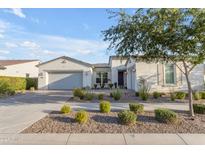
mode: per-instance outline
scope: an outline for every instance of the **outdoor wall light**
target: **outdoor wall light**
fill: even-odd
[[[136,72],[136,69],[132,69],[133,72]]]

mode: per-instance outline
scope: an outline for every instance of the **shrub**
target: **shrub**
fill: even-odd
[[[83,110],[82,110],[78,112],[77,112],[75,116],[75,120],[79,123],[82,124],[87,122],[89,118],[89,116],[87,112]]]
[[[175,101],[176,98],[176,94],[174,93],[170,93],[170,97],[171,101]]]
[[[201,98],[201,93],[197,92],[194,92],[193,94],[193,98],[196,100],[200,100]]]
[[[98,94],[98,100],[103,100],[104,96],[104,94],[100,93],[102,94]]]
[[[130,104],[129,105],[130,111],[132,111],[137,114],[143,113],[144,111],[144,105],[136,103],[132,103]]]
[[[186,93],[184,92],[176,92],[176,99],[185,99],[186,95]]]
[[[109,85],[110,90],[111,89],[113,88],[113,84],[111,82]]]
[[[118,89],[117,90],[112,92],[112,96],[114,99],[115,100],[120,100],[120,99],[122,95],[121,91]]]
[[[200,92],[201,96],[201,99],[205,99],[205,92],[203,91],[204,92]]]
[[[76,97],[80,97],[78,98],[83,99],[85,96],[85,90],[78,88],[77,88],[73,90],[73,96]]]
[[[138,97],[139,97],[139,92],[135,92],[135,96]]]
[[[201,114],[205,114],[205,105],[203,104],[193,104],[193,108],[195,113]]]
[[[105,85],[104,82],[101,86],[102,90],[103,89]]]
[[[94,88],[97,89],[97,84],[94,84]]]
[[[168,109],[164,109],[161,108],[157,109],[155,111],[155,117],[157,121],[165,123],[176,123],[178,121],[178,117],[176,113]]]
[[[0,88],[3,86],[4,89],[3,90],[4,92],[5,88],[4,86],[6,85],[6,89],[15,90],[13,91],[17,90],[21,90],[26,89],[26,80],[25,78],[17,77],[9,77],[1,76],[0,79],[0,83],[3,83]]]
[[[93,100],[95,95],[92,93],[86,93],[85,95],[85,99],[88,100]]]
[[[153,97],[156,99],[160,97],[161,97],[161,93],[160,93],[156,91],[154,92],[153,93]]]
[[[30,87],[30,91],[35,91],[35,87]]]
[[[118,113],[118,117],[121,123],[126,125],[135,124],[137,119],[137,117],[134,112],[126,110],[125,110],[123,111],[122,111]]]
[[[109,113],[111,109],[111,106],[109,101],[101,101],[99,106],[100,108],[100,112],[105,113]]]
[[[66,114],[71,112],[71,107],[68,105],[64,105],[62,106],[60,111],[62,112],[60,113]]]
[[[150,86],[148,84],[146,79],[142,78],[140,78],[139,81],[139,95],[142,100],[147,100],[149,96],[149,94]]]
[[[38,79],[36,78],[26,78],[26,89],[29,90],[30,90],[31,87],[34,87],[35,89],[39,88],[37,87],[38,83]]]
[[[112,92],[110,92],[110,97],[113,97]]]

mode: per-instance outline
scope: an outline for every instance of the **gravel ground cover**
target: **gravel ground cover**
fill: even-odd
[[[138,120],[136,124],[129,126],[120,124],[117,116],[118,112],[112,112],[105,114],[98,112],[89,112],[90,120],[85,124],[79,124],[75,121],[74,117],[76,112],[73,112],[67,115],[61,113],[57,111],[54,111],[47,116],[33,124],[29,127],[22,131],[22,133],[205,133],[205,115],[197,115],[193,118],[189,117],[188,113],[184,112],[177,113],[179,117],[180,121],[178,124],[170,124],[160,123],[154,119],[154,112],[145,112],[144,114],[138,115]]]

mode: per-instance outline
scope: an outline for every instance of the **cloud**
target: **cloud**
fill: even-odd
[[[20,46],[25,47],[31,49],[39,49],[40,47],[41,46],[36,43],[31,41],[25,41],[21,43],[20,42]]]
[[[10,24],[9,23],[2,20],[0,20],[0,38],[4,38],[4,34],[8,28]]]
[[[0,50],[0,54],[9,54],[10,52],[11,51],[5,50]]]
[[[13,48],[18,47],[18,45],[14,43],[6,42],[5,45],[7,48]]]
[[[7,12],[15,15],[21,18],[26,18],[26,16],[23,12],[21,8],[12,8],[14,9],[10,9],[5,12]]]

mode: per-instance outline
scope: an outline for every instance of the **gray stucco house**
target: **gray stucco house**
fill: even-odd
[[[152,91],[159,91],[182,90],[186,90],[186,81],[184,76],[180,70],[173,64],[156,63],[152,63],[138,62],[134,58],[130,57],[126,57],[110,56],[108,63],[91,64],[68,57],[64,56],[40,64],[38,65],[39,69],[38,84],[39,89],[60,90],[77,88],[78,87],[94,87],[94,83],[98,85],[99,88],[103,83],[107,88],[109,83],[116,83],[120,87],[134,90],[138,92],[139,79],[145,79],[150,86]],[[204,87],[204,64],[200,64],[193,70],[191,74],[191,78],[193,89],[198,90],[202,90]]]

